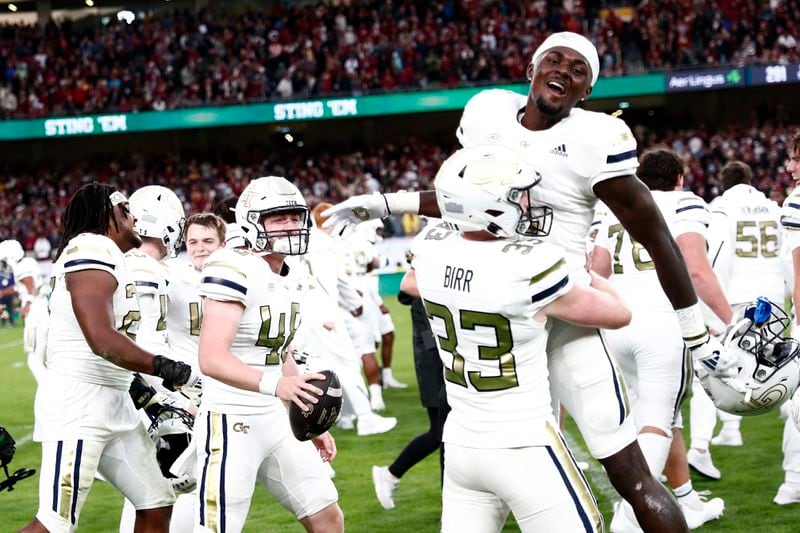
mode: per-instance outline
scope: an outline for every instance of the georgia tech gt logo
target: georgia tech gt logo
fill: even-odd
[[[250,426],[245,424],[241,422],[235,422],[233,426],[233,431],[242,433],[247,434],[250,428]]]

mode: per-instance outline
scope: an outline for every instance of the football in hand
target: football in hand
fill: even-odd
[[[342,388],[337,376],[331,369],[317,372],[326,376],[324,380],[309,380],[308,382],[323,391],[321,396],[316,397],[320,400],[315,404],[302,400],[310,409],[304,413],[293,401],[289,407],[289,417],[291,428],[295,437],[301,441],[309,440],[327,431],[337,420],[341,410],[343,397]]]

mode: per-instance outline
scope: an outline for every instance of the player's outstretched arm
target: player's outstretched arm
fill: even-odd
[[[591,260],[591,270],[604,278],[610,278],[612,268],[611,255],[608,249],[596,245],[592,251]]]
[[[113,294],[117,287],[117,281],[110,273],[100,270],[82,270],[67,273],[65,279],[74,312],[83,334],[93,352],[116,365],[131,370],[161,377],[166,387],[171,388],[185,384],[191,377],[191,367],[183,363],[174,361],[162,356],[154,355],[138,346],[134,341],[116,329],[113,306]]]
[[[415,270],[411,267],[405,274],[401,281],[400,290],[411,297],[418,298],[421,296],[417,285],[416,278]]]
[[[419,214],[437,218],[441,216],[434,191],[425,191],[421,192],[377,193],[366,195],[357,195],[328,209],[321,214],[326,220],[323,224],[324,228],[333,227],[335,235],[346,236],[358,223],[373,219],[384,218],[391,214]]]
[[[569,291],[553,301],[549,303],[536,314],[536,318],[541,321],[546,317],[555,317],[580,326],[610,329],[618,329],[629,324],[632,316],[631,312],[608,281],[600,277],[592,272],[592,285],[588,287],[578,284],[574,284]]]

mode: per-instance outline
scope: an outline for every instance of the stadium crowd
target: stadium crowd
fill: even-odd
[[[188,212],[208,211],[219,200],[231,194],[239,194],[250,180],[262,175],[283,175],[291,177],[312,205],[324,200],[337,202],[356,194],[378,191],[419,190],[429,189],[440,165],[457,147],[453,138],[451,146],[444,142],[431,143],[417,138],[356,151],[316,153],[312,160],[300,150],[280,159],[267,149],[250,149],[236,160],[185,158],[170,156],[95,159],[59,167],[47,162],[37,162],[24,168],[6,168],[3,172],[7,179],[0,192],[0,239],[14,237],[28,250],[33,250],[38,239],[43,250],[56,250],[60,224],[67,201],[82,184],[95,179],[131,191],[148,184],[164,185],[174,190],[183,199]],[[720,194],[719,173],[726,162],[739,159],[750,165],[755,175],[754,185],[780,203],[795,184],[785,166],[787,157],[786,144],[793,131],[790,127],[768,123],[758,127],[731,126],[723,130],[711,132],[703,128],[668,132],[660,135],[641,126],[633,126],[642,149],[661,143],[669,145],[683,157],[686,165],[686,186],[708,201]],[[398,219],[391,227],[400,234],[409,230]]]
[[[550,32],[566,30],[588,34],[599,50],[602,77],[703,65],[800,62],[800,2],[794,0],[647,1],[617,11],[586,8],[586,2],[525,2],[518,0],[404,1],[358,0],[333,4],[276,6],[268,10],[234,14],[205,10],[195,14],[177,11],[128,23],[112,20],[103,26],[68,22],[48,24],[42,31],[34,26],[0,25],[0,114],[4,119],[101,112],[120,112],[241,103],[276,99],[525,80],[525,68],[533,51]]]

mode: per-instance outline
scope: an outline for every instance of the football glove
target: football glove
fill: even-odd
[[[162,379],[164,387],[170,390],[176,390],[191,380],[195,380],[199,379],[196,375],[193,377],[191,366],[182,362],[172,360],[163,356],[158,355],[153,358],[154,375]]]
[[[368,195],[357,195],[325,210],[321,215],[327,219],[323,224],[323,228],[333,227],[333,233],[342,237],[347,237],[353,230],[356,225],[367,220],[383,218],[389,215],[389,205],[385,195],[376,192]]]
[[[738,374],[737,359],[733,354],[729,354],[717,339],[709,335],[706,341],[700,344],[689,347],[693,360],[695,371],[699,377],[705,374],[721,378],[733,378]]]

